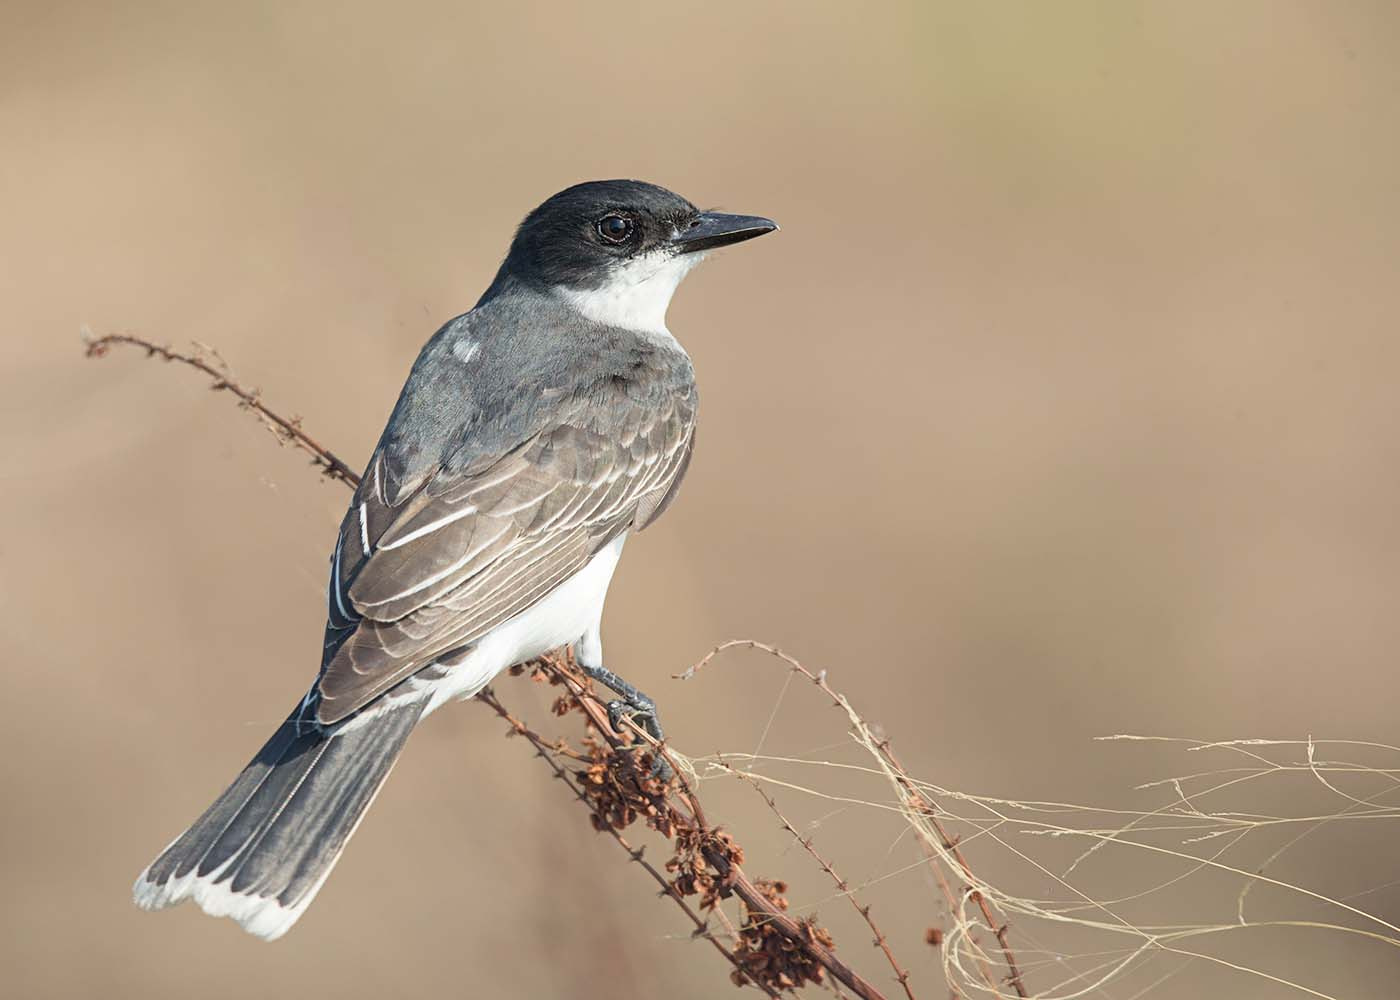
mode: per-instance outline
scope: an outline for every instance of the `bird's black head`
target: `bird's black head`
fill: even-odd
[[[755,237],[778,228],[768,219],[699,211],[690,201],[660,186],[636,180],[605,180],[578,184],[550,197],[522,221],[502,270],[533,286],[585,291],[602,287],[623,277],[633,286],[675,269],[683,274],[699,257],[681,258],[706,250]]]

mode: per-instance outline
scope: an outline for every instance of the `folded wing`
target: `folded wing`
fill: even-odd
[[[598,418],[577,409],[568,419],[535,431],[514,446],[495,455],[475,455],[465,468],[446,460],[408,483],[392,478],[383,446],[377,451],[341,527],[332,566],[325,653],[318,683],[317,719],[326,725],[343,719],[437,658],[476,642],[496,626],[521,613],[579,570],[606,544],[628,528],[641,528],[662,511],[683,476],[693,442],[695,399],[689,391],[656,406],[656,400],[628,405],[624,394]]]

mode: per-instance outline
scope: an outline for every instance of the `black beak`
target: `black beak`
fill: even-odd
[[[768,218],[710,212],[704,212],[695,217],[686,227],[682,228],[672,240],[680,253],[688,253],[712,249],[748,240],[777,230],[779,226]]]

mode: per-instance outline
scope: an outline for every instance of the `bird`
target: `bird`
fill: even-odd
[[[695,444],[698,398],[692,361],[665,325],[666,310],[679,283],[708,252],[778,230],[770,218],[705,211],[666,188],[634,179],[579,183],[548,198],[520,222],[500,269],[474,308],[442,325],[418,354],[339,528],[330,563],[323,651],[317,677],[288,717],[222,795],[139,875],[133,890],[136,905],[153,911],[191,899],[210,915],[231,917],[254,936],[276,940],[297,922],[327,879],[416,726],[440,706],[476,695],[502,670],[570,644],[583,671],[616,694],[608,713],[632,717],[658,740],[664,736],[652,698],[604,666],[600,626],[605,597],[625,542],[661,517],[677,495]]]

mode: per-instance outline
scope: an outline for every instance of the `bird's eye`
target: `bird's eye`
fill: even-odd
[[[597,224],[597,229],[600,236],[605,242],[619,244],[625,241],[631,234],[633,227],[632,221],[620,215],[609,215],[602,218]]]

